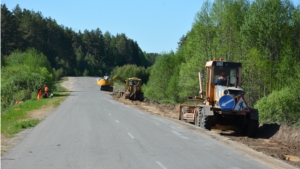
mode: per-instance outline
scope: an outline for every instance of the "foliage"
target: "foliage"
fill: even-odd
[[[183,98],[187,96],[193,96],[198,95],[199,91],[199,87],[198,72],[200,72],[203,68],[203,66],[199,66],[198,62],[199,63],[205,63],[198,60],[201,58],[197,57],[193,57],[185,63],[182,64],[180,71],[179,86],[181,87],[182,91],[180,94],[181,98]]]
[[[89,31],[87,30],[76,32],[70,28],[57,24],[55,20],[49,17],[45,18],[41,12],[36,12],[31,10],[23,9],[18,5],[11,11],[8,10],[5,4],[1,4],[1,35],[2,39],[1,44],[1,52],[2,56],[7,56],[16,50],[24,51],[29,48],[33,48],[40,52],[42,52],[47,58],[56,75],[56,80],[64,76],[101,76],[105,74],[109,74],[112,69],[117,66],[122,66],[128,64],[133,64],[144,67],[150,66],[154,63],[156,54],[148,54],[140,49],[137,42],[129,38],[124,34],[111,35],[108,31],[103,34],[99,28]]]
[[[264,97],[258,101],[255,105],[255,108],[259,109],[260,115],[260,120],[265,123],[274,123],[292,125],[300,127],[300,119],[299,121],[300,113],[300,98],[298,93],[300,92],[300,70],[298,69],[294,72],[296,72],[296,78],[291,78],[286,82],[287,86],[278,91],[274,91],[270,94],[268,96]],[[297,67],[300,68],[300,65]]]
[[[299,125],[300,109],[300,99],[298,95],[299,94],[293,93],[293,89],[289,88],[291,87],[286,87],[279,91],[274,91],[269,95],[263,98],[256,103],[255,107],[259,110],[260,122],[263,123],[273,123],[291,125]]]
[[[177,78],[178,80],[178,69],[176,65],[181,63],[176,63],[177,59],[179,61],[176,57],[173,52],[169,52],[171,53],[160,54],[162,55],[158,56],[155,63],[151,69],[148,83],[142,87],[146,97],[151,100],[159,100],[163,99],[170,100],[170,99],[177,100],[178,91],[175,89],[178,89]],[[171,81],[169,80],[172,79]]]
[[[55,81],[57,81],[62,78],[65,74],[64,70],[62,69],[64,68],[58,68],[60,69],[55,70],[57,69],[53,69],[53,72],[55,77]]]
[[[118,66],[113,69],[111,73],[111,76],[119,76],[123,78],[137,77],[141,79],[143,83],[147,83],[149,75],[149,73],[147,69],[145,69],[145,67],[134,65],[136,64],[128,64],[120,67]]]
[[[37,50],[29,49],[25,52],[21,52],[17,51],[13,53],[7,58],[6,62],[6,66],[2,67],[1,90],[1,108],[5,108],[13,104],[17,101],[24,101],[30,99],[34,96],[36,96],[38,86],[39,87],[43,88],[43,84],[47,83],[50,89],[53,87],[54,76],[51,69],[50,64],[46,57],[42,54],[37,52]]]

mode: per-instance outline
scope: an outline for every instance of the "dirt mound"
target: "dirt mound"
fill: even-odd
[[[264,124],[259,126],[258,137],[261,138],[269,139],[280,142],[300,142],[300,130],[298,130],[292,127],[286,125],[270,124]]]
[[[282,142],[300,142],[300,130],[298,130],[294,128],[293,128],[285,125],[281,125],[277,133],[272,137],[271,138],[271,139]]]
[[[300,131],[288,126],[282,126],[275,124],[264,124],[259,127],[258,134],[257,138],[250,138],[242,136],[238,133],[216,130],[213,131],[230,139],[234,141],[240,142],[254,149],[255,150],[284,161],[293,165],[300,168]],[[149,112],[155,114],[175,119],[178,119],[179,105],[161,104],[157,102],[152,102],[145,100],[144,102],[134,101],[129,100],[122,97],[117,97],[117,94],[112,94],[113,98],[125,104],[129,105],[133,105],[141,109]]]

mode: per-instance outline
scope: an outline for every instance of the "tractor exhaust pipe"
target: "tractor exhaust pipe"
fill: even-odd
[[[201,98],[203,98],[203,87],[202,80],[203,72],[198,72],[199,78],[200,91],[199,92]]]

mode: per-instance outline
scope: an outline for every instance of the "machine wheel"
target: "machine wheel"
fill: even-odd
[[[258,129],[259,123],[258,125],[258,120],[256,120],[250,119],[248,125],[247,132],[247,136],[250,137],[256,137]]]
[[[182,121],[184,118],[184,114],[186,113],[190,113],[190,111],[189,107],[182,107],[181,118]]]
[[[143,93],[139,93],[139,100],[142,101],[144,100],[144,97]]]
[[[204,114],[202,110],[199,117],[200,125],[200,127],[208,130],[212,130],[211,129],[212,122],[210,117],[205,115],[205,112]]]
[[[200,127],[201,115],[200,116],[201,112],[201,108],[197,108],[196,110],[194,124],[195,125],[199,127]]]

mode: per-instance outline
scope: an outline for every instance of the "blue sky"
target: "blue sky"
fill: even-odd
[[[10,11],[18,4],[23,8],[37,12],[40,11],[44,17],[50,17],[56,20],[59,25],[72,28],[76,32],[86,30],[94,30],[98,27],[104,34],[107,30],[113,35],[120,33],[125,33],[127,37],[136,41],[142,50],[148,53],[158,53],[176,51],[178,46],[177,42],[178,42],[181,36],[186,34],[191,29],[196,13],[200,11],[201,7],[205,0],[190,0],[186,1],[182,0],[153,0],[149,1],[143,0],[87,0],[83,1],[65,0],[50,0],[46,1],[42,0],[2,0],[0,4],[5,4]],[[299,5],[299,0],[292,0],[294,5]]]

